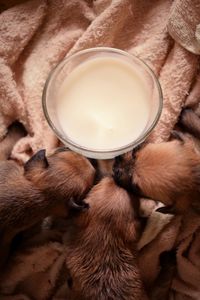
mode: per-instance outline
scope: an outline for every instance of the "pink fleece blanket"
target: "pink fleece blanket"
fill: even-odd
[[[58,141],[44,119],[41,106],[41,97],[45,81],[50,71],[64,56],[69,55],[79,50],[96,46],[107,46],[119,48],[137,55],[148,63],[158,76],[162,87],[164,98],[164,109],[158,125],[150,137],[151,141],[158,142],[168,139],[172,128],[176,123],[182,108],[186,102],[196,104],[199,100],[199,85],[200,23],[200,0],[194,0],[141,0],[137,1],[127,0],[67,0],[32,0],[28,1],[18,0],[0,0],[0,141],[5,137],[8,127],[13,121],[18,120],[23,124],[27,132],[27,136],[21,138],[15,145],[12,151],[12,157],[21,161],[25,162],[30,154],[41,148],[51,149],[57,145]],[[64,224],[58,224],[50,226],[46,220],[41,234],[26,241],[23,248],[13,256],[5,274],[1,274],[0,287],[0,299],[12,300],[33,299],[66,299],[65,271]],[[141,268],[145,281],[153,282],[158,273],[158,254],[164,250],[171,249],[175,244],[178,248],[177,254],[178,262],[178,271],[171,288],[171,299],[200,299],[199,284],[200,280],[199,261],[199,219],[195,221],[193,226],[176,218],[160,222],[162,230],[154,230],[153,237],[150,233],[140,244],[141,258]],[[183,227],[187,234],[178,235]],[[187,247],[191,248],[185,258]],[[143,262],[148,263],[148,271]],[[159,249],[157,254],[155,249]]]

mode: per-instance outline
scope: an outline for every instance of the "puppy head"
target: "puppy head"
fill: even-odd
[[[132,200],[127,192],[115,184],[113,178],[109,177],[104,177],[98,184],[94,186],[86,197],[85,201],[91,207],[84,214],[80,214],[77,218],[70,220],[71,227],[66,236],[65,240],[67,255],[67,266],[71,274],[72,282],[71,292],[73,295],[72,299],[117,299],[123,299],[124,291],[127,299],[132,299],[132,295],[136,295],[140,293],[141,289],[140,284],[140,277],[136,262],[136,251],[137,230],[135,225],[134,212],[132,205]],[[144,299],[138,296],[138,298]]]
[[[94,168],[86,158],[65,148],[61,148],[56,150],[53,154],[46,158],[45,150],[41,150],[34,155],[25,165],[25,176],[34,184],[41,190],[46,193],[48,197],[62,200],[71,198],[82,199],[90,189],[93,183],[95,172]]]
[[[181,198],[183,203],[187,203],[188,201],[188,195],[195,187],[195,180],[197,183],[199,176],[199,155],[196,153],[192,143],[186,136],[178,132],[174,131],[172,134],[175,139],[169,142],[157,144],[148,144],[133,152],[133,157],[129,156],[130,157],[123,156],[121,160],[116,162],[114,166],[115,180],[118,184],[126,188],[128,183],[129,188],[139,196],[156,200],[163,202],[165,205],[170,206],[172,205]],[[185,204],[182,206],[186,208]]]
[[[159,144],[149,144],[137,153],[132,175],[132,184],[137,186],[143,195],[149,198],[160,201],[167,205],[172,205],[175,199],[189,191],[192,187],[193,173],[193,169],[197,162],[196,155],[188,143],[184,143],[177,140]]]
[[[132,241],[136,239],[135,217],[133,201],[134,201],[125,190],[116,185],[112,177],[105,177],[95,186],[92,189],[84,201],[89,205],[90,209],[86,212],[88,213],[79,217],[87,220],[89,223],[93,222],[91,227],[93,231],[95,226],[102,226],[107,231],[111,230],[113,233],[113,235],[118,234],[122,236],[124,240],[128,241],[130,240]]]

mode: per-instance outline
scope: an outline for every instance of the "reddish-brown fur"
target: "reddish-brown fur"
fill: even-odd
[[[78,154],[71,151],[64,150],[55,153],[57,154],[50,155],[47,162],[48,166],[45,165],[44,161],[33,161],[33,168],[32,163],[28,166],[28,170],[25,165],[25,174],[26,178],[30,180],[38,189],[40,189],[48,200],[49,201],[53,201],[54,205],[57,199],[65,204],[65,201],[71,197],[75,198],[77,201],[83,199],[93,184],[95,172],[95,170],[91,164],[88,159]]]
[[[70,207],[69,203],[72,197],[75,201],[78,197],[81,209],[81,200],[93,184],[94,174],[94,169],[87,159],[75,153],[68,151],[59,152],[52,155],[46,159],[44,155],[44,151],[39,151],[25,166],[25,170],[12,161],[5,161],[0,163],[0,245],[1,243],[0,257],[3,261],[4,256],[8,252],[11,240],[18,233],[33,226],[49,215],[58,215],[67,216]]]
[[[177,140],[159,144],[148,144],[137,152],[134,159],[124,160],[120,163],[115,165],[114,171],[116,171],[120,168],[122,174],[120,179],[118,175],[117,181],[122,183],[124,186],[124,182],[129,182],[131,186],[136,187],[140,194],[146,197],[163,202],[166,206],[175,206],[177,211],[182,212],[187,209],[191,202],[198,201],[200,189],[199,190],[200,176],[200,155],[195,150],[192,143],[187,138],[183,141]],[[129,169],[124,174],[124,165]]]
[[[66,249],[67,265],[72,279],[71,294],[67,299],[72,300],[133,300],[137,299],[146,300],[137,263],[136,238],[136,223],[131,199],[126,191],[115,184],[112,178],[106,177],[92,189],[84,201],[89,204],[90,208],[82,214],[72,220],[71,228],[66,239]]]

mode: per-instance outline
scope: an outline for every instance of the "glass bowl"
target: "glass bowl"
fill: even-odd
[[[131,150],[143,142],[153,130],[157,123],[161,114],[163,103],[162,91],[158,79],[147,64],[137,57],[124,51],[118,49],[105,47],[99,47],[95,48],[91,48],[80,51],[62,60],[51,72],[45,84],[42,98],[42,102],[44,114],[49,125],[54,132],[61,141],[72,150],[90,158],[101,159],[110,159],[122,154]],[[114,58],[122,60],[127,63],[133,68],[138,70],[149,87],[150,112],[146,127],[140,135],[129,143],[117,148],[110,149],[96,149],[81,145],[74,141],[63,131],[58,118],[56,106],[58,101],[57,97],[60,88],[63,82],[70,73],[76,68],[85,62],[99,57]]]

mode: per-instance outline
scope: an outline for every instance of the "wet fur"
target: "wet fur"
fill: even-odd
[[[35,154],[27,163],[24,168],[11,161],[5,161],[0,163],[0,242],[1,246],[0,253],[0,261],[4,261],[9,252],[10,244],[13,238],[19,233],[31,227],[41,221],[48,216],[68,216],[69,212],[74,205],[78,209],[82,208],[81,200],[86,194],[92,185],[94,177],[94,169],[86,158],[69,151],[65,151],[54,154],[47,158],[45,156],[45,151],[42,150]],[[79,201],[80,205],[72,202],[72,199]]]
[[[192,201],[195,203],[199,202],[200,184],[200,155],[195,151],[192,143],[187,138],[183,141],[183,135],[181,135],[178,140],[174,140],[169,142],[157,144],[148,144],[137,152],[134,159],[122,159],[122,163],[115,163],[114,172],[116,175],[117,169],[120,169],[122,173],[121,177],[115,176],[117,182],[125,187],[125,182],[128,182],[133,189],[136,189],[139,194],[148,198],[160,201],[170,208],[171,212],[183,212],[189,207]],[[127,171],[124,172],[124,165],[126,165]]]
[[[71,280],[70,285],[71,289],[71,293],[68,298],[70,300],[126,300],[145,299],[144,291],[140,277],[137,261],[136,243],[137,237],[137,223],[135,219],[134,212],[131,199],[126,191],[115,184],[113,178],[107,177],[94,187],[88,195],[85,201],[91,208],[79,216],[71,224],[71,229],[66,241],[66,247],[67,267],[71,275]]]

